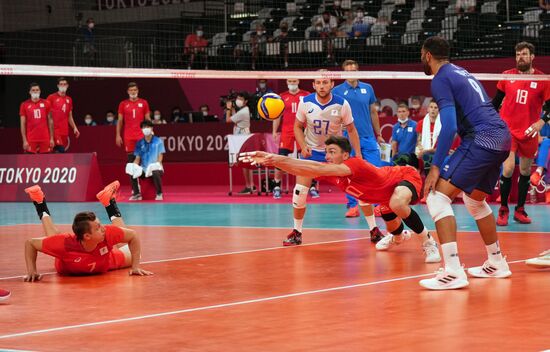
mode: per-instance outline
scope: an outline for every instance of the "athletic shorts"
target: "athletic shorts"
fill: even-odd
[[[500,176],[500,168],[503,162],[507,159],[510,151],[498,151],[487,149],[477,145],[472,141],[463,141],[456,150],[446,161],[441,170],[440,178],[447,180],[460,189],[469,194],[477,189],[487,194],[491,194]]]
[[[54,134],[54,138],[55,146],[61,146],[65,149],[68,147],[69,143],[69,139],[68,135],[64,135]]]
[[[516,138],[512,135],[512,145],[510,151],[516,153],[518,156],[531,159],[534,159],[537,153],[538,147],[538,137],[533,138],[529,138],[524,140],[520,140]]]
[[[281,134],[280,138],[279,149],[279,155],[283,155],[287,156],[291,153],[294,152],[295,139],[294,135],[288,134]]]
[[[29,153],[35,153],[33,154],[40,153],[48,153],[52,150],[50,150],[50,145],[49,141],[40,141],[36,142],[28,142],[30,148],[26,151]]]
[[[422,179],[417,170],[412,167],[407,167],[402,173],[403,180],[399,182],[397,186],[403,186],[408,188],[411,190],[412,194],[410,205],[415,204],[418,200],[421,192],[422,186]],[[394,214],[393,210],[389,206],[389,204],[380,204],[380,211],[382,215],[389,214]]]
[[[140,140],[138,139],[124,139],[124,143],[126,152],[128,153],[132,153],[134,152],[136,143]]]
[[[326,162],[326,152],[322,152],[314,150],[312,150],[312,154],[310,157],[304,158],[304,157],[300,155],[300,159],[306,160],[310,160],[320,162]]]
[[[114,246],[109,254],[109,270],[114,270],[119,269],[124,267],[125,263],[125,256],[123,252],[119,249],[115,247]]]

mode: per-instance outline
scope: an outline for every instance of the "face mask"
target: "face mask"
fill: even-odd
[[[110,122],[114,121],[114,116],[107,116],[106,119],[109,123]]]
[[[400,118],[398,118],[398,121],[401,123],[406,123],[408,121],[408,117],[406,117],[402,119]]]
[[[419,109],[420,108],[420,104],[412,104],[412,108],[415,109]]]
[[[39,99],[40,95],[40,93],[31,93],[31,99],[35,100],[38,99]]]
[[[263,33],[263,31],[257,31],[257,35],[262,35]]]
[[[259,88],[261,89],[265,89],[266,87],[266,83],[259,83]]]
[[[142,131],[145,137],[146,136],[150,136],[152,133],[152,129],[148,127],[144,128],[143,127]]]
[[[364,13],[360,12],[357,13],[357,18],[362,19],[364,17]]]
[[[161,119],[161,115],[155,114],[154,117],[155,120],[160,120]]]
[[[202,37],[204,33],[202,32],[204,31],[199,30],[197,31],[196,32],[197,36]]]
[[[322,26],[317,26],[316,29],[317,31],[321,31],[322,30]]]
[[[61,93],[65,93],[67,90],[67,86],[58,86],[58,91]]]
[[[202,115],[204,116],[208,116],[208,111],[202,111]]]
[[[85,124],[87,125],[91,125],[92,121],[93,120],[88,118],[86,119],[85,120]]]
[[[88,24],[88,28],[93,29],[94,27],[94,23],[93,22]]]
[[[138,96],[138,94],[136,93],[134,94],[129,94],[130,99],[136,99]]]
[[[298,85],[294,84],[288,84],[288,87],[289,91],[294,92],[298,90]]]
[[[334,5],[336,6],[340,6],[340,1],[334,1]]]
[[[237,99],[235,103],[236,103],[236,106],[240,108],[243,107],[244,103],[243,100],[239,99]]]

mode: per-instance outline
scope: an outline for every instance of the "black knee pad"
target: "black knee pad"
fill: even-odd
[[[384,221],[389,222],[387,221],[391,221],[397,218],[397,216],[394,212],[386,214],[381,214],[381,218],[382,217]]]

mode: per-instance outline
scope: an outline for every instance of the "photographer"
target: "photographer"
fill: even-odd
[[[237,94],[235,101],[229,100],[226,101],[225,112],[226,123],[234,123],[233,134],[236,135],[250,134],[250,110],[248,106],[248,101],[249,97],[248,93],[243,91]],[[253,182],[252,171],[251,169],[243,168],[243,172],[245,181],[245,188],[237,194],[252,194],[255,190]]]

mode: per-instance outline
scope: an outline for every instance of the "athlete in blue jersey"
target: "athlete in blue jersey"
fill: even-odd
[[[453,199],[462,192],[465,207],[475,220],[487,249],[488,259],[482,266],[468,269],[469,274],[476,277],[490,277],[503,278],[511,275],[508,265],[500,250],[493,213],[486,201],[486,196],[491,193],[499,177],[501,164],[508,156],[511,144],[511,136],[505,123],[499,116],[482,86],[475,78],[464,69],[448,62],[450,49],[447,41],[440,37],[430,37],[425,41],[421,50],[421,59],[424,65],[424,72],[428,75],[434,75],[431,85],[432,94],[440,109],[441,129],[431,169],[425,181],[424,194],[428,194],[427,203],[430,214],[435,222],[439,239],[441,243],[445,266],[433,279],[420,280],[420,285],[426,288],[436,290],[454,289],[468,286],[468,280],[459,260],[456,239],[456,221],[451,204]],[[457,131],[461,139],[461,144],[447,160],[446,158]]]
[[[348,79],[344,82],[333,89],[333,93],[342,97],[350,104],[356,128],[360,139],[361,151],[363,158],[375,166],[381,166],[380,151],[378,143],[383,143],[384,141],[380,133],[380,127],[378,115],[376,108],[374,104],[377,100],[373,89],[371,85],[354,79]],[[374,215],[373,206],[362,202],[360,205],[369,226],[371,233],[371,241],[376,242],[382,238],[382,234],[376,224]],[[360,216],[358,202],[353,196],[346,194],[348,210],[345,217],[356,217]],[[342,65],[343,71],[359,71],[359,64],[353,60],[345,60]],[[346,130],[344,134],[348,138]]]

